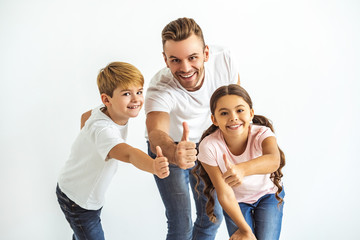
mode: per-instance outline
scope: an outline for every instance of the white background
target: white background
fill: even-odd
[[[356,239],[360,234],[359,221],[359,158],[360,84],[360,2],[355,0],[303,1],[280,0],[276,1],[210,1],[184,0],[180,1],[112,0],[64,0],[60,1],[42,0],[0,0],[0,78],[1,82],[0,167],[0,239],[17,239],[71,239],[71,231],[56,201],[55,190],[57,176],[66,159],[80,126],[80,114],[100,104],[96,81],[98,70],[113,61],[124,61],[132,63],[142,71],[147,85],[153,75],[165,65],[162,59],[161,30],[170,21],[183,16],[194,18],[203,29],[206,43],[228,46],[238,61],[242,84],[252,96],[256,113],[264,115],[273,120],[280,146],[286,154],[287,165],[284,169],[284,181],[286,193],[282,235],[282,240],[327,239]],[[152,176],[121,162],[120,167],[109,189],[102,217],[107,239],[165,239],[166,223],[163,206]],[[130,121],[129,143],[145,151],[145,118],[143,110],[139,117]],[[224,223],[217,236],[217,240],[228,239]]]

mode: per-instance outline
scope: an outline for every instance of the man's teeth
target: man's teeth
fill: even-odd
[[[189,78],[195,74],[196,73],[190,73],[192,74],[184,75],[179,75],[184,78]]]

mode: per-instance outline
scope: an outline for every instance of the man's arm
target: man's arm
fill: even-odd
[[[177,165],[183,169],[187,169],[193,167],[195,163],[196,159],[196,144],[187,140],[189,131],[186,123],[183,124],[184,128],[183,136],[180,142],[177,145],[169,135],[170,119],[170,115],[165,112],[154,111],[147,114],[146,124],[147,128],[151,151],[155,153],[155,146],[160,146],[163,151],[164,156],[168,158],[169,162]]]

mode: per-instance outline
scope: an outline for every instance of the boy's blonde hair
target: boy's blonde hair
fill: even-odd
[[[144,82],[144,78],[140,71],[134,66],[128,63],[122,62],[112,62],[102,69],[100,71],[97,78],[97,83],[99,90],[100,94],[104,93],[111,97],[113,96],[113,93],[116,88],[119,87],[123,89],[126,89],[131,86],[143,86]]]

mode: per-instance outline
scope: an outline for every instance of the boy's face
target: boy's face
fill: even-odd
[[[199,89],[202,85],[204,78],[204,62],[208,61],[209,53],[208,45],[204,48],[202,40],[196,35],[192,34],[191,36],[184,40],[180,41],[169,40],[165,42],[163,55],[167,66],[169,68],[173,75],[184,88],[189,91],[195,91]]]
[[[111,118],[116,123],[120,125],[126,124],[129,118],[136,117],[141,109],[143,105],[144,101],[143,92],[143,86],[130,86],[129,88],[125,89],[118,87],[113,91],[113,97],[106,96],[104,102],[104,97],[102,96],[103,101],[107,108]]]

